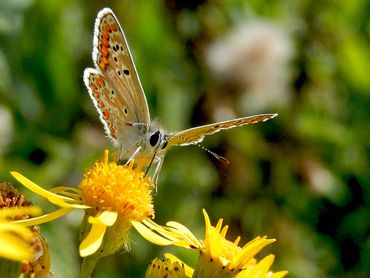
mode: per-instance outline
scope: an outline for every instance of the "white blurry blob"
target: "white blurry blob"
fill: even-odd
[[[321,163],[314,159],[307,158],[303,160],[303,174],[306,180],[312,191],[318,194],[326,197],[332,201],[338,204],[342,204],[347,201],[349,194],[345,184],[338,179],[332,172]]]
[[[9,110],[4,106],[0,106],[0,155],[6,152],[6,150],[8,147],[12,139],[13,135],[13,125],[12,116]]]
[[[18,32],[22,29],[23,25],[24,12],[36,1],[33,0],[0,0],[0,34],[11,34],[13,35]]]
[[[206,58],[208,64],[219,80],[235,83],[240,87],[243,93],[240,100],[242,110],[249,112],[258,112],[263,111],[268,107],[285,106],[289,104],[290,96],[289,88],[290,74],[289,64],[293,55],[293,50],[291,42],[287,34],[281,29],[266,21],[257,21],[244,23],[233,30],[224,38],[214,43],[207,49]]]

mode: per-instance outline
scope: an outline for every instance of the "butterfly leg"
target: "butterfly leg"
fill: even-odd
[[[139,146],[128,159],[126,163],[125,164],[126,167],[134,157],[141,151],[142,147],[143,146]]]
[[[152,179],[155,185],[156,184],[157,184],[158,179],[161,168],[162,168],[164,157],[162,157],[156,156],[155,158],[157,161],[157,165],[153,175]]]

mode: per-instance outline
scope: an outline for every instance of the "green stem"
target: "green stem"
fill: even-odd
[[[90,255],[92,256],[85,257],[82,262],[81,269],[80,273],[78,277],[81,278],[90,278],[92,274],[99,259],[100,258],[95,255]]]

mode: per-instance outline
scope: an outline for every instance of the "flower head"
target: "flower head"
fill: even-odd
[[[84,257],[90,255],[99,249],[99,256],[103,257],[114,253],[123,247],[128,250],[128,231],[132,226],[131,222],[136,220],[140,222],[149,217],[154,217],[154,210],[151,192],[152,186],[149,178],[141,171],[140,165],[135,169],[133,169],[133,161],[127,166],[118,165],[114,162],[108,162],[108,156],[106,155],[102,163],[97,163],[85,173],[84,177],[80,184],[81,196],[84,204],[88,205],[90,209],[86,210],[87,222],[82,228],[82,235],[89,231],[88,235],[82,242],[80,248],[80,254]],[[105,241],[102,240],[105,234]]]
[[[29,243],[33,239],[33,234],[31,230],[21,225],[14,223],[7,218],[18,215],[23,214],[33,214],[39,212],[39,208],[33,207],[29,208],[4,208],[0,210],[0,246],[1,244],[0,252],[0,257],[12,260],[21,261],[25,259],[31,259],[32,255],[32,250]]]
[[[133,162],[126,166],[121,166],[114,162],[109,162],[108,156],[108,151],[106,151],[102,161],[98,162],[90,169],[85,174],[79,186],[79,189],[64,186],[56,187],[50,190],[46,190],[34,183],[17,172],[10,172],[14,177],[27,188],[39,195],[47,199],[52,203],[60,207],[58,210],[38,217],[17,221],[24,225],[36,225],[54,220],[70,212],[75,209],[84,209],[86,214],[82,226],[82,233],[83,238],[79,248],[81,257],[86,257],[92,255],[101,247],[104,251],[100,250],[100,256],[106,256],[115,252],[122,247],[128,248],[128,232],[131,227],[131,221],[141,221],[146,218],[154,215],[154,211],[151,194],[152,186],[150,179],[142,173],[140,164],[133,170]]]
[[[13,222],[16,219],[28,218],[32,214],[36,214],[40,212],[40,209],[31,205],[31,203],[26,200],[24,196],[18,193],[18,192],[10,183],[2,182],[0,186],[0,256],[7,259],[19,261],[32,259],[33,251],[30,245],[30,243],[34,237],[34,233],[30,229]]]
[[[190,277],[186,275],[185,266],[183,263],[177,261],[173,261],[169,258],[168,258],[161,260],[157,258],[155,258],[150,264],[146,272],[146,273],[145,277],[152,278],[159,278],[166,277],[177,278],[181,278]]]
[[[50,259],[48,247],[45,238],[41,235],[39,226],[25,227],[14,222],[14,220],[27,219],[33,214],[41,213],[38,207],[33,206],[31,202],[27,200],[25,196],[19,193],[17,189],[10,184],[4,182],[0,184],[0,240],[1,248],[0,255],[7,259],[22,261],[22,273],[31,275],[37,275],[37,277],[42,277],[46,275],[50,272]],[[6,261],[9,276],[19,276],[19,265],[15,265],[15,268],[12,267],[12,263]]]
[[[229,226],[222,226],[222,219],[219,220],[216,226],[212,226],[205,210],[203,210],[205,221],[205,240],[197,240],[193,234],[184,226],[175,222],[170,222],[164,227],[148,222],[134,223],[136,228],[147,240],[160,245],[169,245],[171,244],[191,249],[199,250],[200,254],[197,265],[193,271],[186,271],[188,277],[271,277],[282,277],[286,275],[287,271],[281,271],[274,274],[270,269],[274,259],[273,255],[266,256],[265,258],[258,262],[255,257],[259,251],[269,244],[275,241],[275,239],[268,239],[265,237],[258,237],[241,247],[238,245],[241,237],[237,237],[235,241],[230,241],[226,239],[226,234]],[[166,255],[167,259],[173,262],[180,262],[182,261],[173,256]],[[156,276],[146,276],[150,278]]]
[[[129,165],[125,167],[114,162],[108,162],[108,157],[105,156],[103,163],[97,163],[84,174],[84,177],[80,184],[81,195],[85,204],[98,210],[106,210],[116,212],[119,218],[126,221],[141,221],[146,218],[154,215],[154,211],[152,203],[151,186],[149,178],[144,177],[144,174],[139,167],[133,170],[133,160]]]

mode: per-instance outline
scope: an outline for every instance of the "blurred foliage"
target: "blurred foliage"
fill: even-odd
[[[104,148],[113,148],[106,137],[82,80],[83,69],[93,65],[91,58],[94,19],[98,11],[105,6],[112,8],[125,30],[148,100],[152,116],[170,130],[179,130],[213,121],[252,114],[278,112],[280,116],[268,122],[223,132],[209,137],[202,145],[229,159],[230,165],[223,165],[198,147],[175,148],[167,154],[155,199],[156,221],[163,224],[170,220],[181,221],[202,239],[203,231],[201,208],[206,208],[213,222],[220,218],[230,225],[230,235],[241,235],[244,242],[260,234],[278,239],[268,250],[278,256],[273,270],[288,269],[291,277],[370,277],[370,173],[369,169],[370,59],[370,4],[369,0],[349,1],[257,1],[95,1],[1,0],[0,5],[0,180],[11,180],[9,170],[16,170],[48,188],[58,185],[77,186],[85,169],[102,156]],[[253,101],[250,87],[231,80],[225,80],[214,74],[205,57],[213,43],[224,38],[238,26],[259,20],[283,30],[291,47],[292,59],[274,71],[285,73],[286,84],[276,83],[267,71],[262,80],[269,89],[258,93],[264,104],[260,110]],[[78,247],[78,225],[82,215],[71,214],[61,220],[41,226],[51,248],[53,277],[76,277],[79,268]],[[94,277],[142,277],[150,260],[168,250],[172,250],[187,262],[194,261],[197,254],[183,250],[154,247],[132,232],[132,251],[103,259],[98,265]],[[274,88],[282,90],[287,101],[274,102]],[[42,204],[38,198],[30,195],[33,202]]]

